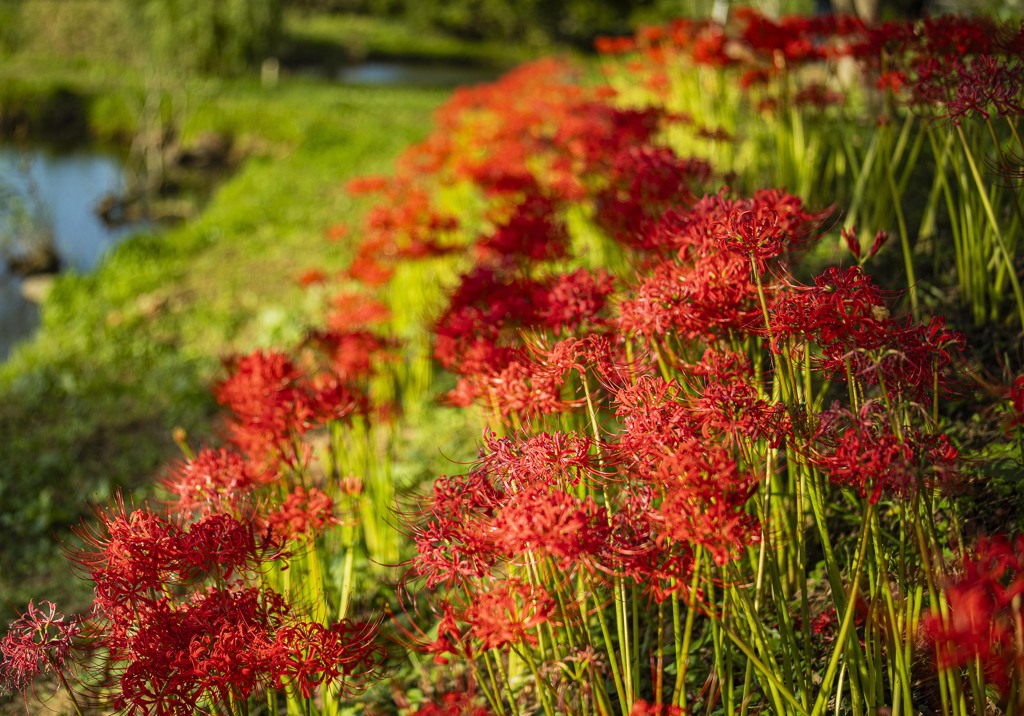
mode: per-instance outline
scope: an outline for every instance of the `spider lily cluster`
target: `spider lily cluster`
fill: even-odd
[[[978,492],[981,461],[962,457],[952,407],[987,412],[1010,464],[1024,467],[1024,377],[968,401],[977,390],[965,337],[923,310],[914,267],[955,254],[959,274],[981,260],[992,285],[982,297],[961,292],[975,320],[1012,324],[1023,317],[1015,268],[1021,227],[1016,187],[980,173],[978,156],[987,156],[1002,178],[1014,173],[1021,33],[966,18],[867,27],[849,18],[771,20],[743,11],[729,27],[683,22],[600,43],[610,82],[594,86],[565,63],[544,59],[489,85],[457,92],[438,114],[436,132],[404,155],[394,177],[359,179],[349,190],[380,197],[358,232],[335,226],[329,239],[357,235],[354,258],[318,327],[299,346],[236,357],[215,390],[229,417],[225,448],[199,450],[170,472],[166,510],[129,509],[121,502],[99,511],[73,558],[96,587],[93,612],[77,620],[31,605],[1,644],[9,687],[24,689],[39,672],[52,670],[76,697],[129,713],[247,713],[262,701],[269,712],[338,714],[355,698],[367,712],[386,712],[374,683],[391,682],[391,708],[407,714],[828,714],[1016,712],[1024,699],[1024,543],[1012,535],[982,534],[964,499]],[[481,434],[476,459],[399,500],[394,462],[409,434],[440,413],[438,397]],[[899,234],[907,290],[884,290],[868,270],[887,255],[888,234]],[[923,163],[934,177],[913,233],[911,179]],[[319,291],[328,278],[313,269],[300,280]],[[405,694],[418,674],[426,701]],[[840,78],[843,63],[869,82]],[[352,594],[387,602],[374,610]],[[864,132],[867,110],[882,119]]]

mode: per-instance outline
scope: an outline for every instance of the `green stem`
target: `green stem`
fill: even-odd
[[[901,196],[895,180],[892,165],[886,161],[886,179],[889,189],[900,235],[901,245],[903,253],[909,293],[911,302],[911,312],[916,321],[919,315],[919,307],[916,289],[916,282],[912,250],[910,244],[906,223],[903,212]]]
[[[836,639],[832,655],[821,683],[821,689],[813,710],[810,716],[820,716],[827,707],[832,684],[835,677],[841,655],[844,653],[846,642],[857,637],[850,633],[853,625],[857,599],[860,583],[860,575],[864,564],[871,531],[871,524],[875,506],[869,502],[866,508],[858,549],[857,561],[852,574],[852,582],[849,594],[845,600],[846,604],[839,632]],[[851,679],[851,690],[854,685]]]
[[[1024,293],[1021,289],[1012,257],[1007,247],[981,176],[961,126],[957,123],[956,128],[958,136],[964,149],[964,152],[986,214],[991,226],[995,240],[1005,261],[1009,279],[1016,299],[1019,320],[1022,327],[1024,327]]]

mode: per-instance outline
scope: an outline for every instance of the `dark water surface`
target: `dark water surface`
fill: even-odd
[[[449,89],[461,86],[478,84],[495,81],[502,73],[491,68],[470,65],[405,62],[393,61],[368,61],[339,69],[335,76],[336,81],[345,84],[369,86],[416,87],[425,88],[440,88]]]
[[[106,195],[123,189],[123,161],[112,153],[93,150],[59,152],[37,147],[23,149],[0,145],[0,191],[15,195],[17,210],[31,217],[30,223],[33,231],[50,232],[64,270],[83,272],[92,271],[106,251],[127,235],[144,227],[138,224],[115,227],[107,227],[95,212],[96,205]],[[39,308],[21,295],[21,279],[8,273],[5,261],[0,266],[0,360],[5,359],[14,344],[32,334],[39,322]],[[10,231],[12,227],[10,200],[0,205],[0,231]]]

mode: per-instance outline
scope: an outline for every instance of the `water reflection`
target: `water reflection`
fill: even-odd
[[[363,63],[344,67],[338,70],[335,79],[342,84],[377,86],[390,86],[449,89],[461,86],[493,82],[501,73],[489,68],[450,64],[368,61]]]
[[[31,334],[39,324],[39,310],[36,305],[26,300],[21,294],[20,279],[3,272],[0,276],[0,360],[4,360],[14,344]]]
[[[112,228],[105,225],[94,212],[97,202],[108,193],[121,191],[123,183],[123,162],[112,154],[92,151],[54,152],[42,148],[22,149],[0,147],[0,186],[19,197],[25,212],[51,232],[56,251],[65,270],[84,272],[93,269],[105,252],[128,234],[139,229],[139,225]],[[5,359],[13,345],[31,334],[40,321],[38,307],[25,299],[20,293],[20,279],[9,274],[5,266],[0,266],[0,360]],[[0,216],[0,228],[16,225],[9,217]]]

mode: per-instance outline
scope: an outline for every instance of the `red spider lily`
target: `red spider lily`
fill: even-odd
[[[486,585],[486,590],[474,593],[472,603],[466,608],[460,619],[470,626],[470,634],[480,642],[482,650],[501,649],[510,645],[537,646],[537,635],[531,632],[551,618],[555,611],[555,601],[542,586],[529,584],[513,578],[497,581]]]
[[[433,655],[434,664],[447,665],[449,661],[447,654],[458,654],[472,659],[472,647],[468,644],[468,640],[459,627],[453,608],[446,600],[441,600],[439,607],[442,615],[437,624],[437,638],[432,640],[416,645],[423,652]]]
[[[643,376],[632,386],[620,390],[616,396],[616,415],[624,424],[616,442],[611,447],[618,463],[626,467],[629,472],[644,478],[652,478],[661,460],[678,446],[697,436],[699,432],[693,420],[693,414],[685,403],[683,386],[673,381],[666,381],[659,377]]]
[[[612,157],[628,148],[649,144],[665,118],[664,111],[654,107],[639,109],[622,109],[602,101],[585,101],[573,108],[573,112],[560,123],[553,139],[573,159],[579,163],[578,173],[583,174],[606,166],[607,157]]]
[[[546,489],[542,486],[534,486],[517,493],[510,498],[493,521],[493,543],[508,556],[527,554],[551,557],[561,570],[569,571],[576,565],[587,565],[603,550],[608,534],[608,516],[605,508],[597,506],[590,497],[584,500],[558,489]]]
[[[322,285],[326,283],[327,279],[327,275],[323,270],[316,268],[306,269],[296,280],[301,287],[306,288],[317,285]]]
[[[553,200],[532,194],[516,202],[509,215],[498,220],[493,231],[477,242],[476,247],[481,257],[539,262],[565,258],[568,250],[568,232],[563,222],[556,214],[557,205]]]
[[[336,328],[329,330],[316,330],[308,333],[301,347],[311,349],[315,355],[310,357],[325,384],[332,380],[341,381],[346,389],[372,376],[380,363],[388,359],[396,346],[395,342],[366,329],[352,328],[341,330]],[[355,410],[366,412],[367,408],[365,396],[354,392],[349,398]],[[321,356],[327,360],[316,360]]]
[[[297,621],[285,625],[278,630],[273,643],[268,649],[272,657],[269,671],[275,687],[299,692],[305,698],[310,698],[321,685],[332,687],[341,697],[349,697],[377,678],[382,673],[388,653],[378,641],[379,624],[343,620],[329,626],[307,621]]]
[[[248,574],[280,554],[278,545],[283,543],[272,535],[258,532],[253,520],[242,521],[225,514],[214,514],[202,517],[178,532],[173,544],[168,569],[191,581],[212,576],[219,580],[231,579],[237,572]]]
[[[279,554],[279,547],[268,535],[260,534],[252,521],[238,519],[226,514],[207,514],[191,524],[172,521],[143,508],[128,512],[122,501],[118,500],[107,510],[97,512],[97,525],[77,530],[86,545],[69,554],[95,584],[95,606],[100,613],[115,622],[130,617],[137,606],[149,604],[169,585],[194,583],[196,579],[212,574],[225,580],[238,573],[248,574]]]
[[[239,453],[225,449],[203,449],[192,459],[172,469],[164,484],[167,490],[178,497],[173,509],[188,517],[223,512],[238,515],[253,491],[278,479],[277,473],[256,467]]]
[[[380,323],[385,323],[390,320],[391,312],[387,306],[367,295],[365,291],[340,293],[332,297],[331,304],[332,310],[327,319],[327,323],[330,329],[341,332]]]
[[[883,385],[892,395],[919,402],[929,401],[934,395],[949,395],[954,393],[960,369],[964,364],[963,353],[967,342],[962,333],[946,329],[944,317],[932,317],[927,325],[915,325],[908,319],[896,323],[888,339],[888,350],[872,363],[862,358],[855,358],[852,363],[857,374],[865,377],[869,383]]]
[[[304,457],[295,439],[318,424],[333,420],[341,420],[358,410],[366,410],[366,399],[362,393],[355,392],[335,375],[327,374],[317,375],[311,380],[305,376],[286,354],[278,351],[256,351],[250,355],[233,358],[227,363],[232,374],[215,388],[216,399],[234,414],[235,419],[230,425],[233,442],[253,459],[260,460],[280,459],[293,466],[301,463]]]
[[[779,190],[761,189],[749,200],[730,200],[722,192],[713,200],[701,203],[695,210],[699,210],[709,236],[717,246],[753,259],[760,273],[764,273],[767,263],[787,251],[801,247],[817,238],[816,229],[826,214],[811,214],[805,210],[799,198]]]
[[[486,707],[479,704],[472,694],[460,692],[449,692],[434,698],[431,703],[423,704],[409,716],[493,716],[493,712]]]
[[[736,13],[736,19],[744,24],[739,33],[739,38],[745,43],[747,48],[766,58],[779,71],[790,65],[824,60],[828,56],[825,47],[821,42],[816,42],[812,32],[812,18],[794,15],[784,17],[777,22],[750,8],[739,8]]]
[[[921,490],[953,487],[959,475],[956,450],[945,435],[929,435],[905,427],[898,434],[893,430],[890,418],[878,402],[868,401],[856,416],[838,407],[824,413],[815,438],[821,443],[811,457],[812,461],[826,472],[833,484],[854,488],[875,504],[883,494],[902,496]]]
[[[485,435],[485,448],[477,463],[478,471],[488,474],[495,484],[507,492],[520,492],[535,486],[572,488],[598,474],[592,449],[594,445],[593,439],[585,435],[558,432],[500,438],[487,431]]]
[[[889,325],[889,314],[885,304],[885,295],[860,268],[852,267],[845,270],[830,266],[816,278],[814,287],[789,286],[790,290],[778,292],[769,307],[770,320],[769,329],[774,341],[773,350],[782,353],[785,340],[791,337],[810,337],[825,349],[841,357],[853,346],[865,348],[883,345]]]
[[[329,628],[299,620],[279,595],[238,580],[253,580],[264,565],[281,557],[280,542],[274,537],[306,537],[332,519],[321,493],[297,490],[279,511],[265,518],[272,528],[265,534],[257,530],[255,520],[241,521],[227,514],[210,514],[186,524],[168,520],[143,509],[128,513],[121,502],[99,516],[100,526],[82,534],[88,546],[73,556],[95,582],[94,618],[89,625],[90,640],[106,661],[112,707],[126,713],[181,713],[203,703],[223,707],[271,687],[294,688],[308,698],[316,686],[326,682],[346,691],[377,673],[384,657],[375,642],[377,626],[344,622]],[[203,587],[208,580],[219,586]]]
[[[1024,538],[1019,536],[1013,539],[1002,536],[979,539],[973,550],[964,556],[961,574],[951,579],[945,588],[944,595],[948,608],[948,619],[934,611],[923,618],[921,630],[934,642],[940,668],[979,666],[987,682],[997,687],[1005,698],[1014,680],[1019,684],[1024,677],[1024,656],[1019,637],[1022,627],[1021,599],[1024,595]]]
[[[467,274],[435,329],[435,356],[446,366],[461,376],[456,388],[447,397],[453,405],[468,406],[477,400],[506,416],[516,414],[523,416],[561,412],[575,404],[573,396],[563,396],[567,370],[583,365],[575,359],[582,358],[612,369],[608,357],[602,354],[593,334],[608,322],[603,314],[612,289],[611,278],[602,272],[590,273],[581,269],[572,274],[531,281],[509,277],[510,293],[499,282],[501,273],[479,266],[473,273]],[[558,333],[591,333],[592,338],[582,341],[568,338],[547,349],[541,338],[526,336],[526,331],[544,329]]]
[[[364,222],[362,238],[347,272],[349,277],[368,286],[382,285],[390,279],[395,261],[405,257],[420,257],[445,253],[449,250],[437,238],[455,232],[458,224],[452,216],[439,212],[433,204],[429,194],[409,178],[399,176],[381,183],[379,189],[387,189],[388,201],[382,205],[378,205],[368,213]]]
[[[917,77],[914,87],[915,100],[919,105],[936,107],[939,115],[958,123],[967,116],[987,120],[993,117],[1018,116],[1024,113],[1020,98],[1024,69],[1017,58],[1001,58],[988,54],[968,57],[956,56],[945,62],[926,57],[915,66]]]
[[[628,335],[641,335],[651,338],[673,333],[687,339],[703,338],[713,342],[731,331],[746,331],[761,313],[756,286],[751,280],[749,261],[735,254],[720,252],[715,254],[698,256],[689,262],[681,263],[673,259],[654,266],[643,278],[631,295],[620,302],[617,329]]]
[[[556,433],[515,440],[488,436],[486,449],[474,470],[463,476],[439,478],[434,484],[434,496],[427,509],[427,521],[412,530],[419,554],[410,563],[410,572],[426,579],[427,589],[443,584],[450,587],[486,576],[504,558],[533,549],[563,562],[597,553],[606,532],[607,517],[593,502],[572,497],[568,491],[594,474],[589,437]]]
[[[445,367],[463,373],[474,372],[466,366],[459,367],[468,353],[483,345],[497,347],[504,337],[507,346],[516,329],[536,324],[537,298],[543,289],[538,282],[515,277],[489,266],[479,266],[464,276],[449,301],[449,305],[438,321],[436,327],[435,355]]]
[[[113,613],[120,613],[160,590],[169,571],[169,566],[176,555],[179,532],[173,523],[145,509],[129,512],[119,497],[107,511],[97,511],[96,526],[80,528],[78,532],[85,545],[81,550],[70,554],[72,561],[80,565],[95,584],[95,600],[98,608]]]
[[[562,389],[565,383],[563,375],[535,364],[523,350],[512,349],[505,353],[505,364],[497,369],[485,367],[459,379],[456,389],[446,396],[449,403],[456,406],[466,407],[478,400],[487,406],[496,409],[504,418],[511,415],[532,416],[558,413],[571,408],[574,403],[563,398]]]
[[[537,320],[540,325],[556,334],[585,334],[600,330],[608,322],[604,315],[606,306],[614,288],[612,277],[604,270],[590,271],[580,269],[570,274],[558,274],[549,281],[543,296],[543,303],[537,308]]]
[[[1008,395],[1010,402],[1011,417],[1006,427],[1010,430],[1024,426],[1024,373],[1016,378],[1009,390]]]
[[[611,575],[630,580],[658,603],[675,594],[686,595],[694,561],[693,544],[684,541],[658,540],[661,523],[655,503],[658,496],[655,489],[647,479],[635,480],[623,480],[623,488],[615,495],[611,515],[610,531],[605,552],[598,566]]]
[[[694,36],[691,48],[691,58],[696,64],[714,67],[726,67],[736,64],[736,60],[727,52],[728,38],[722,29],[714,25],[705,25]]]
[[[895,318],[889,315],[884,294],[858,266],[844,270],[831,267],[815,278],[815,287],[804,288],[792,286],[786,291],[779,291],[769,307],[769,328],[775,352],[784,352],[786,344],[799,347],[808,338],[821,349],[821,357],[815,359],[816,365],[826,376],[862,380],[869,384],[884,386],[891,396],[924,402],[938,389],[938,394],[948,394],[956,377],[955,369],[961,363],[965,340],[961,333],[946,330],[943,318],[935,317],[926,326],[916,325],[908,318]]]
[[[686,716],[686,711],[682,708],[678,706],[661,704],[662,705],[651,704],[642,699],[638,699],[634,704],[628,716]]]
[[[26,691],[38,675],[48,671],[60,674],[66,669],[75,646],[76,639],[82,632],[81,623],[76,619],[66,620],[64,614],[56,611],[56,605],[46,600],[37,608],[31,600],[25,612],[9,626],[7,635],[0,641],[0,655],[3,659],[0,665],[0,691]]]
[[[685,159],[676,156],[670,149],[658,147],[630,147],[625,151],[612,157],[608,186],[597,195],[596,221],[617,240],[627,245],[642,246],[646,227],[670,208],[695,203],[694,189],[705,186],[711,180],[712,168],[708,163],[697,158]]]
[[[716,438],[726,442],[743,436],[753,441],[764,439],[776,448],[790,432],[788,413],[783,405],[770,403],[759,397],[757,388],[753,382],[753,370],[746,356],[730,352],[708,351],[704,354],[700,363],[690,368],[694,376],[703,378],[703,384],[691,401],[693,423],[704,437]]]
[[[443,476],[434,481],[433,498],[426,512],[427,522],[411,529],[418,553],[410,564],[410,569],[415,575],[426,578],[426,588],[432,589],[441,584],[457,585],[470,578],[478,578],[487,574],[498,561],[499,552],[488,537],[488,527],[496,511],[505,498],[486,472],[472,471],[462,476]]]
[[[411,570],[416,576],[425,578],[426,589],[433,589],[440,585],[454,585],[489,574],[492,568],[498,563],[500,552],[487,536],[486,524],[472,523],[462,523],[450,518],[439,517],[423,526],[415,529],[412,536],[417,548],[417,556],[411,561]]]
[[[915,27],[922,54],[927,54],[943,57],[954,57],[977,54],[989,54],[994,48],[994,44],[1001,34],[996,23],[982,15],[939,15],[926,18],[920,25]]]
[[[338,523],[338,519],[333,510],[333,499],[317,488],[311,488],[307,491],[303,486],[296,486],[279,508],[266,515],[266,522],[272,535],[280,542],[308,540],[320,534],[329,526]]]
[[[288,617],[288,608],[276,594],[235,586],[195,594],[191,601],[173,602],[165,597],[153,601],[147,610],[138,613],[128,629],[99,631],[94,635],[97,645],[108,648],[110,686],[116,687],[109,699],[112,707],[126,713],[172,714],[190,710],[203,701],[224,706],[234,699],[245,698],[269,686],[268,647],[273,643],[273,634]]]
[[[757,489],[758,480],[756,476],[742,469],[733,457],[731,448],[704,441],[694,441],[676,449],[662,461],[654,479],[666,492],[657,514],[658,532],[656,539],[659,545],[671,541],[702,547],[719,566],[737,558],[745,547],[760,542],[758,521],[746,512],[746,504]]]
[[[218,401],[237,417],[232,425],[233,439],[248,454],[258,457],[277,452],[280,446],[288,444],[292,435],[302,433],[311,428],[315,412],[310,396],[304,389],[301,374],[286,354],[275,351],[257,351],[249,355],[234,358],[228,364],[231,375],[216,387],[215,392]]]
[[[195,598],[191,604],[172,604],[168,599],[161,599],[132,633],[123,671],[115,675],[117,689],[110,705],[127,713],[149,713],[170,714],[189,711],[202,702],[225,706],[237,699],[245,699],[269,687],[292,689],[309,699],[320,685],[329,685],[347,696],[377,676],[384,662],[384,649],[376,643],[377,625],[344,621],[329,627],[296,619],[285,604],[273,594],[249,588],[212,590]]]
[[[493,369],[489,360],[464,364],[470,371],[459,379],[456,389],[446,396],[452,405],[468,406],[475,401],[503,416],[515,415],[522,419],[574,410],[583,403],[583,399],[571,392],[573,374],[580,376],[594,375],[604,384],[623,384],[629,371],[607,335],[593,333],[586,339],[569,338],[547,345],[542,337],[525,335],[526,348],[503,349],[501,353],[482,346],[482,355],[492,359],[500,355],[505,365]],[[591,398],[600,400],[599,390],[595,387]]]

